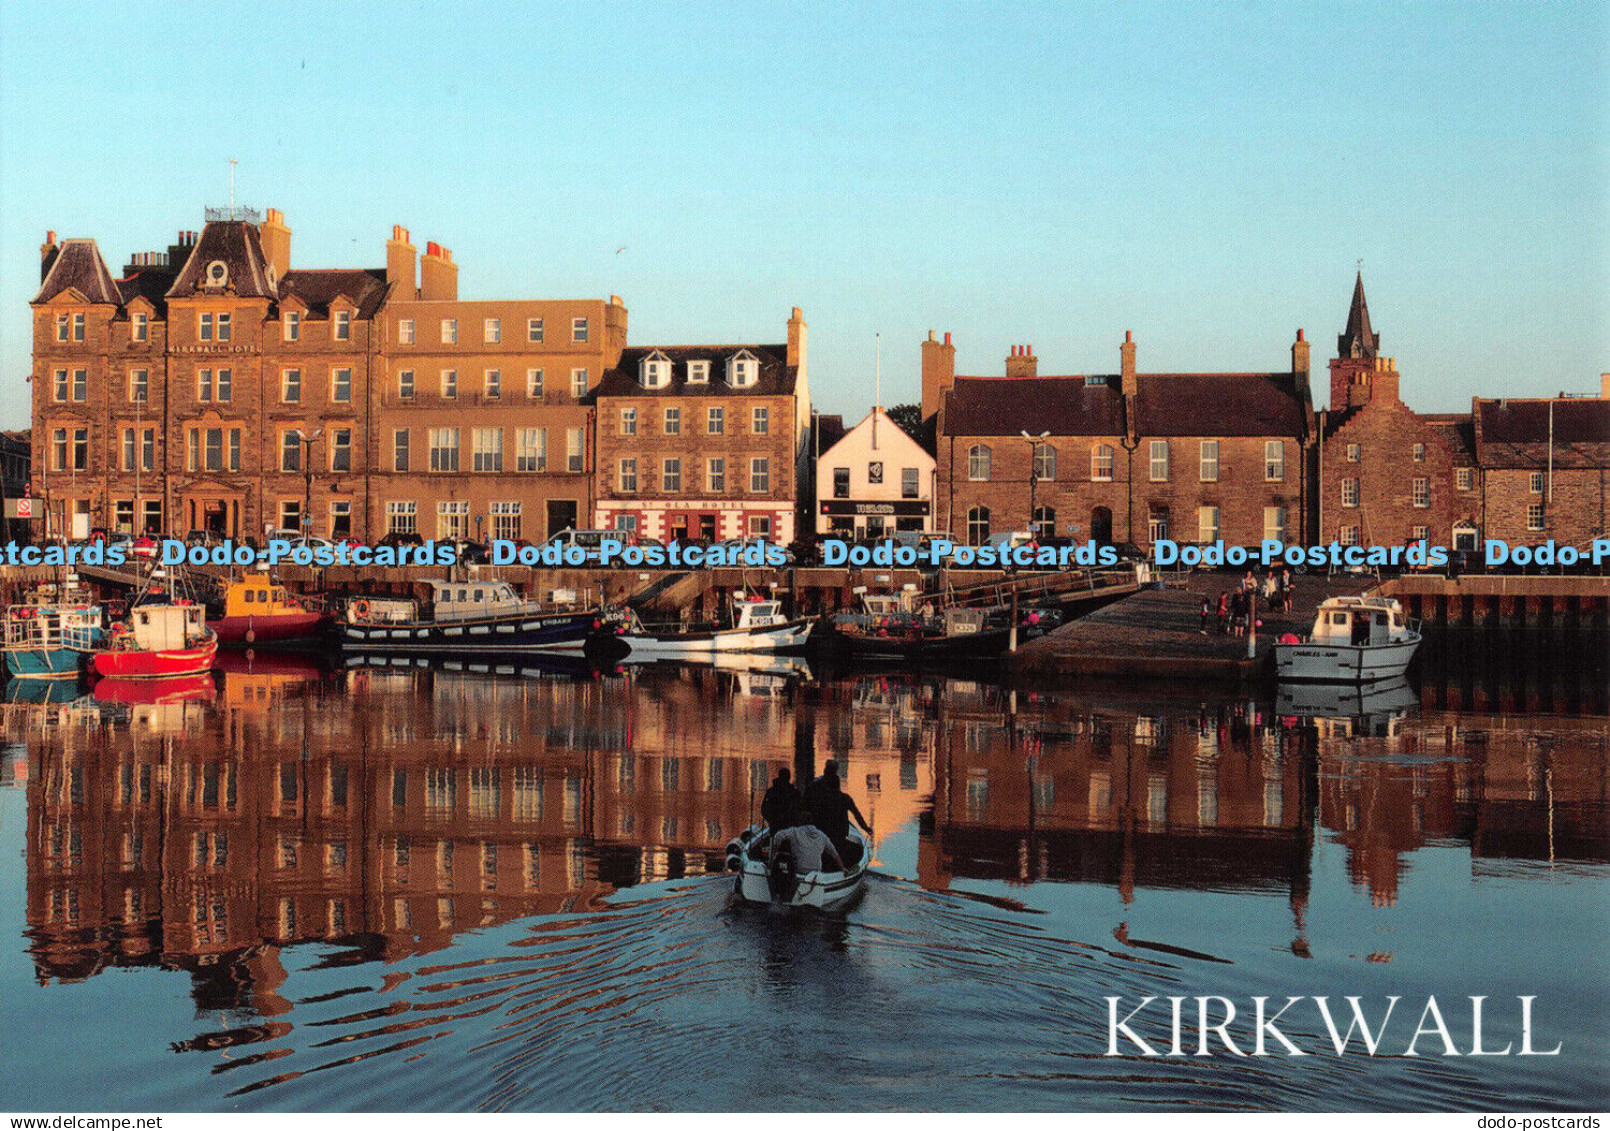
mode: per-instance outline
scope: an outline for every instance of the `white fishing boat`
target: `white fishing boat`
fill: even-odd
[[[859,849],[858,858],[843,871],[814,871],[799,873],[792,868],[792,858],[780,853],[774,860],[770,852],[771,830],[763,825],[753,825],[727,844],[727,868],[737,873],[736,891],[740,899],[751,903],[833,910],[845,908],[861,893],[872,850],[871,841],[857,828],[851,825],[848,835],[852,845]]]
[[[644,625],[634,616],[627,630],[619,636],[619,642],[628,646],[632,657],[670,657],[707,655],[715,653],[775,652],[804,646],[813,626],[811,618],[789,618],[783,614],[781,602],[776,600],[735,597],[727,623],[706,628],[655,629]]]
[[[1404,674],[1421,640],[1418,622],[1405,619],[1398,601],[1378,595],[1330,597],[1319,606],[1310,636],[1305,640],[1288,633],[1274,644],[1278,678],[1283,681],[1360,683],[1391,679]]]

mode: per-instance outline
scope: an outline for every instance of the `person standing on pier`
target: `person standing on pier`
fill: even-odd
[[[1218,598],[1217,611],[1218,632],[1222,635],[1226,633],[1229,614],[1229,599],[1227,591],[1221,591]]]
[[[1204,594],[1201,600],[1200,611],[1200,620],[1199,633],[1203,635],[1207,634],[1209,620],[1211,609],[1209,598]]]

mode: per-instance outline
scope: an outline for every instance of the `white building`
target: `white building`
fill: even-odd
[[[899,427],[881,408],[876,408],[816,459],[816,533],[858,538],[877,537],[896,531],[932,532],[936,459]]]

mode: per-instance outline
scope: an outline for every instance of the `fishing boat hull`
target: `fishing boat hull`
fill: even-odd
[[[477,654],[532,651],[585,651],[599,636],[615,637],[607,616],[598,609],[572,613],[540,614],[479,620],[385,623],[363,622],[341,624],[340,631],[343,650],[367,653],[406,653],[426,655]]]
[[[628,631],[619,636],[620,642],[629,648],[629,655],[638,658],[694,656],[706,656],[717,653],[767,653],[804,648],[814,626],[810,618],[799,618],[779,625],[714,630],[705,632],[661,633],[639,630]]]
[[[728,844],[728,868],[737,872],[736,895],[745,902],[786,907],[806,907],[824,911],[843,910],[862,893],[873,847],[860,831],[852,826],[848,837],[862,848],[858,862],[845,872],[819,871],[804,873],[794,878],[791,891],[783,893],[776,892],[762,851],[770,836],[758,825],[748,829]]]
[[[316,640],[324,633],[330,621],[328,614],[311,611],[292,611],[264,616],[226,616],[215,620],[209,619],[208,623],[223,644],[247,644],[256,645]]]
[[[1400,678],[1404,675],[1420,642],[1419,635],[1411,639],[1378,645],[1353,645],[1326,643],[1276,643],[1275,650],[1277,674],[1280,681],[1339,683],[1364,683]]]
[[[218,648],[217,636],[210,633],[205,642],[191,648],[154,650],[132,649],[99,651],[93,654],[93,669],[98,676],[123,679],[159,679],[205,673],[211,670]]]
[[[76,678],[80,673],[86,652],[82,650],[63,647],[56,648],[7,649],[5,655],[6,670],[11,677],[27,679],[55,679]]]
[[[896,659],[914,662],[940,662],[957,659],[1000,656],[1005,653],[1010,644],[1011,628],[997,628],[977,632],[945,635],[931,634],[889,633],[883,636],[873,632],[837,630],[836,641],[840,650],[853,657],[872,659]],[[1029,638],[1023,633],[1020,642]]]

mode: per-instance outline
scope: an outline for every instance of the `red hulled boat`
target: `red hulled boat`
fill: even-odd
[[[103,677],[145,679],[174,677],[211,671],[218,646],[217,634],[206,627],[203,607],[195,604],[147,604],[131,608],[127,620],[114,627],[92,658],[94,672]]]

